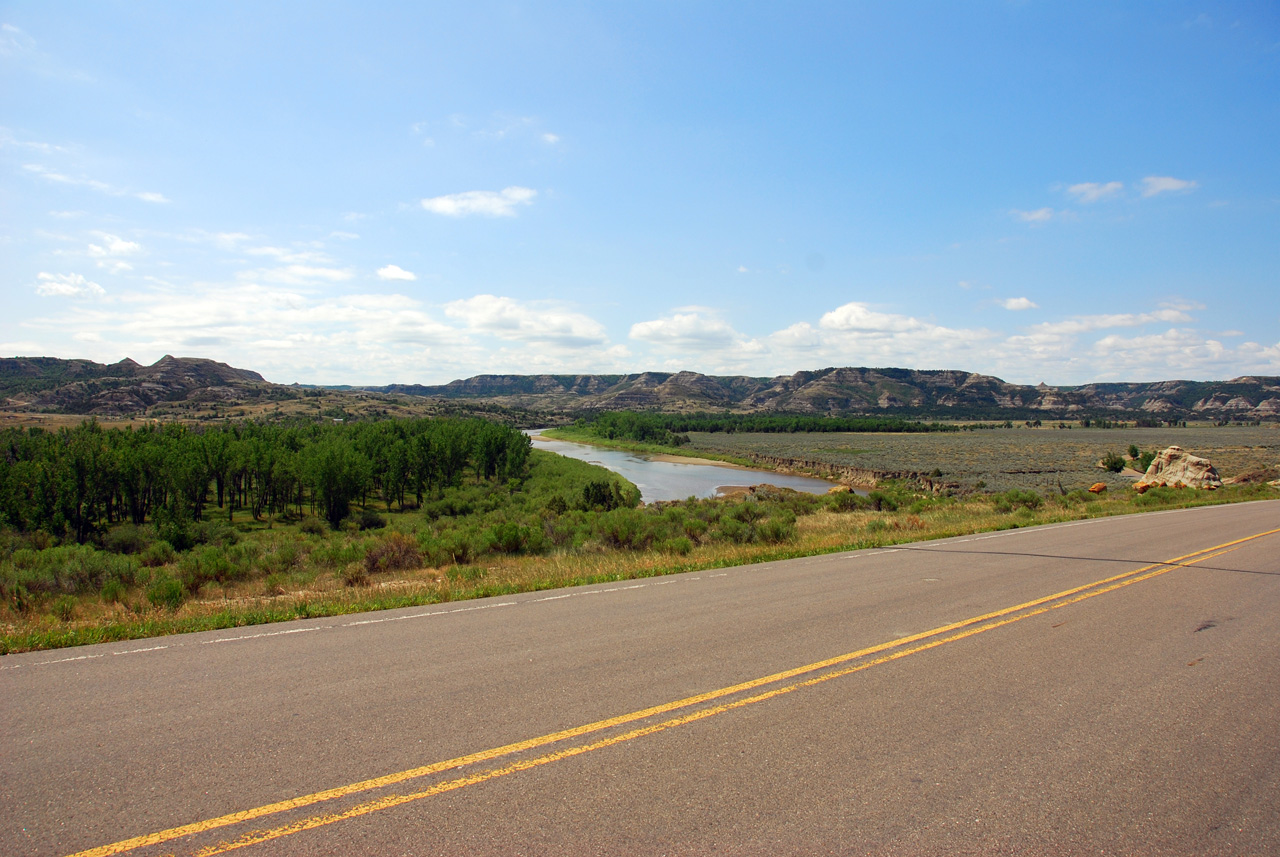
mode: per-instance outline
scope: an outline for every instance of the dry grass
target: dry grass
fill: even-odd
[[[1019,428],[924,434],[846,433],[812,434],[691,433],[686,452],[702,451],[731,456],[766,455],[792,457],[829,464],[883,471],[912,471],[928,475],[938,468],[946,481],[955,481],[965,488],[983,487],[997,492],[1015,488],[1057,493],[1059,481],[1065,489],[1086,488],[1100,480],[1113,490],[1127,487],[1132,479],[1100,469],[1096,464],[1109,452],[1124,454],[1131,443],[1146,451],[1178,445],[1192,453],[1210,459],[1224,479],[1280,464],[1280,423],[1260,426],[1194,426],[1183,428]]]

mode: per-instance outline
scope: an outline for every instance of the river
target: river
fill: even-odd
[[[686,499],[692,496],[707,498],[715,497],[725,489],[766,483],[812,494],[825,494],[835,483],[820,479],[720,464],[689,463],[661,460],[624,451],[545,438],[537,430],[530,433],[536,448],[596,464],[621,475],[639,488],[643,502]]]

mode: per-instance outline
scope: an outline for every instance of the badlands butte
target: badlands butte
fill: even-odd
[[[888,415],[909,418],[972,420],[1143,420],[1151,424],[1185,421],[1248,422],[1280,420],[1280,376],[1245,376],[1223,381],[1112,382],[1078,386],[1018,385],[992,376],[956,370],[841,367],[771,377],[709,376],[693,372],[560,375],[481,375],[441,385],[309,386],[271,383],[256,372],[205,359],[166,356],[148,367],[127,359],[111,364],[43,357],[0,358],[0,392],[7,423],[39,421],[39,415],[92,416],[105,419],[158,418],[198,419],[302,414],[391,416],[454,410],[493,410],[520,421],[522,412],[562,415],[616,410],[824,415]]]

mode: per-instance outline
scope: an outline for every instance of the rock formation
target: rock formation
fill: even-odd
[[[1171,446],[1157,454],[1143,477],[1135,483],[1135,488],[1141,492],[1151,487],[1162,486],[1201,488],[1211,490],[1218,488],[1223,484],[1216,470],[1208,460],[1188,453],[1178,446]]]

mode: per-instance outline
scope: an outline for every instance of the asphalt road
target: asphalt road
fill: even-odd
[[[1280,501],[1107,519],[569,590],[0,658],[0,854],[322,854],[388,855],[483,854],[1280,854],[1280,531]]]

